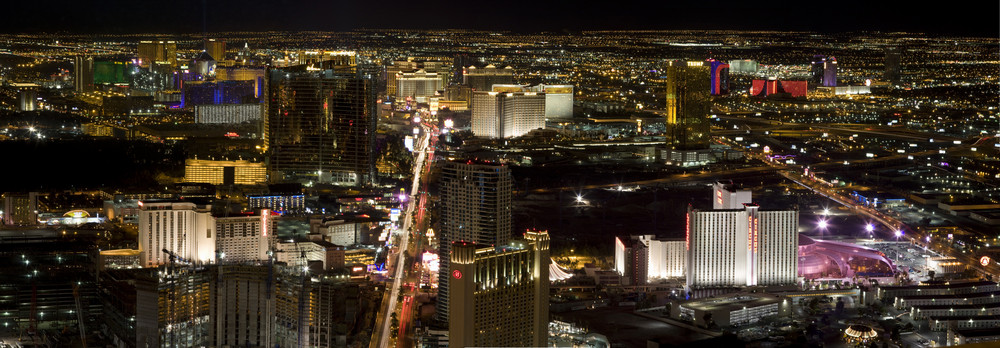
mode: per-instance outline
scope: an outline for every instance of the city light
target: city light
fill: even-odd
[[[829,225],[827,220],[823,219],[822,219],[818,221],[817,226],[820,229],[827,229]]]

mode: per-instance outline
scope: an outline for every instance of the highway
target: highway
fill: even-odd
[[[415,145],[414,152],[417,156],[413,167],[413,181],[408,204],[403,215],[403,222],[398,230],[399,242],[395,247],[397,260],[394,267],[390,272],[393,276],[387,297],[383,302],[383,307],[376,324],[382,326],[373,331],[372,347],[386,348],[390,346],[392,324],[389,318],[396,309],[398,297],[400,293],[401,283],[404,277],[405,263],[405,256],[409,242],[409,232],[411,227],[414,210],[420,204],[415,204],[414,199],[419,193],[419,186],[424,164],[427,157],[426,151],[429,141],[429,128],[424,125],[420,140]]]

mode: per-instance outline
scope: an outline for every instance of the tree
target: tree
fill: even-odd
[[[844,310],[845,306],[845,304],[842,298],[838,298],[838,300],[836,306],[836,313],[838,314],[842,314]]]

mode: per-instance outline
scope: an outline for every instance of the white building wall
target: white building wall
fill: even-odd
[[[623,275],[625,271],[625,245],[621,238],[622,237],[615,237],[615,270],[619,275]]]
[[[743,286],[793,284],[797,279],[798,211],[758,211],[754,205],[741,210],[689,211],[689,223],[688,232],[690,247],[687,266],[687,286],[692,287],[732,287]]]
[[[326,233],[331,243],[341,246],[349,246],[358,243],[356,229],[357,231],[357,223],[349,223],[342,221],[338,223],[331,224],[327,229]]]
[[[153,202],[140,204],[138,241],[140,252],[140,262],[145,268],[169,263],[169,256],[161,250],[166,249],[191,262],[213,262],[215,258],[215,244],[214,221],[207,208],[199,211],[194,203],[184,202]]]
[[[533,130],[545,127],[545,96],[543,93],[525,92],[527,93],[508,93],[505,98],[503,112],[503,130],[502,138],[522,136]]]
[[[757,213],[760,219],[760,238],[757,262],[758,275],[757,284],[762,285],[794,284],[797,280],[798,258],[797,252],[798,248],[798,211],[761,211]]]
[[[475,92],[473,96],[471,120],[471,128],[474,135],[480,137],[497,138],[502,136],[499,128],[501,108],[499,104],[498,93],[494,92]]]
[[[259,216],[243,217],[224,217],[216,219],[215,226],[218,251],[225,254],[224,262],[242,262],[262,260],[268,260],[267,251],[271,249],[276,240],[275,234],[276,222],[270,215],[270,211],[265,208]]]
[[[209,124],[229,124],[251,122],[255,122],[261,120],[263,109],[262,104],[222,104],[220,105],[196,105],[194,111],[196,123]]]
[[[471,127],[474,135],[482,137],[497,138],[506,138],[523,136],[532,130],[545,127],[545,94],[532,92],[505,93],[495,92],[476,92],[473,94]]]

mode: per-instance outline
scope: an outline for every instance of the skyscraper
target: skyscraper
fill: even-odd
[[[729,77],[730,65],[720,61],[712,59],[710,62],[710,70],[711,92],[712,95],[724,95],[729,94],[730,89],[729,85],[730,83]]]
[[[471,126],[474,135],[482,137],[499,138],[519,137],[526,134],[532,130],[545,127],[545,114],[546,98],[545,93],[529,92],[513,92],[509,93],[491,92],[481,92],[477,91],[473,93]]]
[[[615,269],[623,278],[623,285],[643,285],[647,284],[649,264],[649,249],[642,237],[646,236],[637,236],[632,238],[615,237]]]
[[[675,60],[667,67],[666,106],[667,146],[679,150],[686,150],[707,149],[709,144],[710,130],[710,125],[707,117],[711,109],[709,68],[701,62],[691,62],[680,60]]]
[[[214,220],[210,213],[211,206],[182,201],[148,201],[139,203],[140,209],[138,216],[138,246],[141,251],[139,264],[145,267],[153,267],[169,263],[169,256],[162,251],[165,249],[190,262],[210,262],[215,260],[216,247],[214,229]]]
[[[740,209],[726,209],[728,205],[720,204],[723,209],[701,210],[689,208],[686,219],[686,247],[688,251],[687,270],[687,287],[693,288],[734,287],[765,285],[784,285],[796,283],[798,272],[798,210],[760,210],[756,204],[745,202]],[[739,191],[734,191],[721,185],[716,185],[713,200],[717,204],[722,189],[722,197],[730,196],[734,203],[744,200]]]
[[[811,73],[811,78],[810,83],[814,85],[820,85],[824,87],[837,87],[837,60],[834,56],[815,55],[812,60],[810,69]]]
[[[885,80],[893,84],[898,84],[901,79],[901,53],[899,47],[887,47],[885,50],[885,62],[884,60],[885,69],[884,76]]]
[[[94,62],[92,58],[81,55],[79,55],[74,58],[74,88],[76,92],[89,92],[94,90]]]
[[[504,246],[478,245],[468,242],[455,242],[452,249],[452,262],[449,275],[453,290],[450,294],[449,339],[450,346],[459,347],[511,346],[534,347],[546,346],[548,337],[549,259],[549,238],[548,233],[527,231],[524,239]]]
[[[437,91],[443,91],[447,83],[450,74],[446,72],[429,72],[422,70],[418,70],[414,72],[403,72],[397,73],[394,77],[396,80],[396,100],[402,100],[408,97],[412,97],[418,102],[427,102],[427,97],[434,96]]]
[[[509,167],[494,164],[470,161],[454,161],[443,164],[440,186],[441,201],[439,243],[438,253],[440,261],[437,316],[447,323],[449,311],[449,264],[452,243],[458,241],[490,246],[506,245],[511,235],[511,212],[513,181]]]
[[[368,76],[362,75],[354,65],[335,65],[321,62],[319,67],[297,66],[273,70],[268,73],[268,109],[265,124],[265,139],[269,145],[272,180],[280,180],[282,175],[289,180],[312,181],[345,185],[363,185],[372,183],[375,177],[373,150],[375,135],[377,102],[373,80]]]
[[[176,66],[177,61],[176,54],[176,41],[141,41],[138,45],[137,49],[140,66],[145,67],[149,67],[158,62],[165,62],[172,66]]]
[[[205,39],[204,44],[204,50],[216,61],[222,61],[226,59],[226,42],[223,40],[209,39]]]
[[[514,70],[510,66],[503,68],[497,68],[493,65],[488,65],[480,69],[473,66],[466,68],[463,74],[463,78],[464,84],[468,85],[476,91],[491,91],[492,85],[497,84],[514,84]]]
[[[685,239],[659,239],[652,235],[633,235],[628,237],[616,237],[615,244],[615,269],[623,278],[623,284],[630,285],[639,285],[646,284],[649,279],[660,278],[672,278],[683,277],[685,273],[685,264],[687,257]]]

